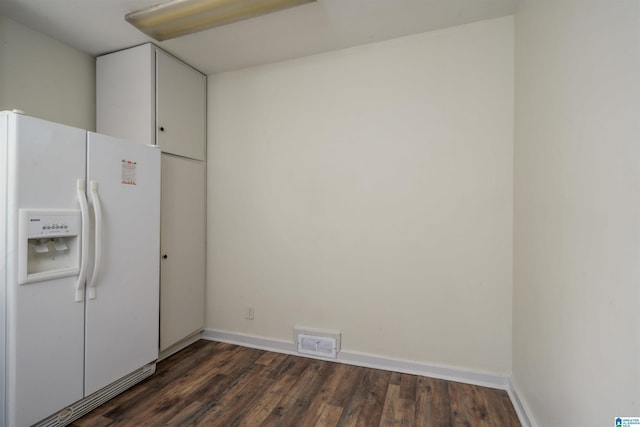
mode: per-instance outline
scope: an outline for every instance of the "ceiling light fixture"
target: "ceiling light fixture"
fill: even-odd
[[[316,1],[317,0],[171,0],[171,1],[127,14],[125,19],[141,31],[159,41],[165,40],[246,19],[266,14],[299,5]]]

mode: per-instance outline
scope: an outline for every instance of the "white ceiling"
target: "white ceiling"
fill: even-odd
[[[289,59],[433,30],[513,14],[518,0],[318,0],[317,2],[163,42],[157,44],[207,74]],[[161,0],[0,0],[0,15],[12,19],[75,48],[95,56],[153,40],[137,30],[123,19],[126,13],[163,2]]]

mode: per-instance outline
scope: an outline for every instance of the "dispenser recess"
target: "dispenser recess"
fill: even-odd
[[[76,275],[79,273],[80,257],[81,210],[19,209],[19,245],[18,285],[26,284],[56,278]]]

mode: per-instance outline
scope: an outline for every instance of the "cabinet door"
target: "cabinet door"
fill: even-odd
[[[156,50],[156,70],[157,116],[156,122],[157,132],[157,143],[164,152],[205,161],[206,86],[206,77],[192,68],[159,50]]]
[[[160,350],[162,351],[204,327],[205,285],[205,162],[182,158],[167,154],[162,154],[161,227],[161,250],[160,333]]]

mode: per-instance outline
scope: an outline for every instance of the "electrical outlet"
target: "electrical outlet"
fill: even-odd
[[[253,320],[254,318],[254,308],[252,307],[247,307],[245,311],[245,318],[249,320]]]

